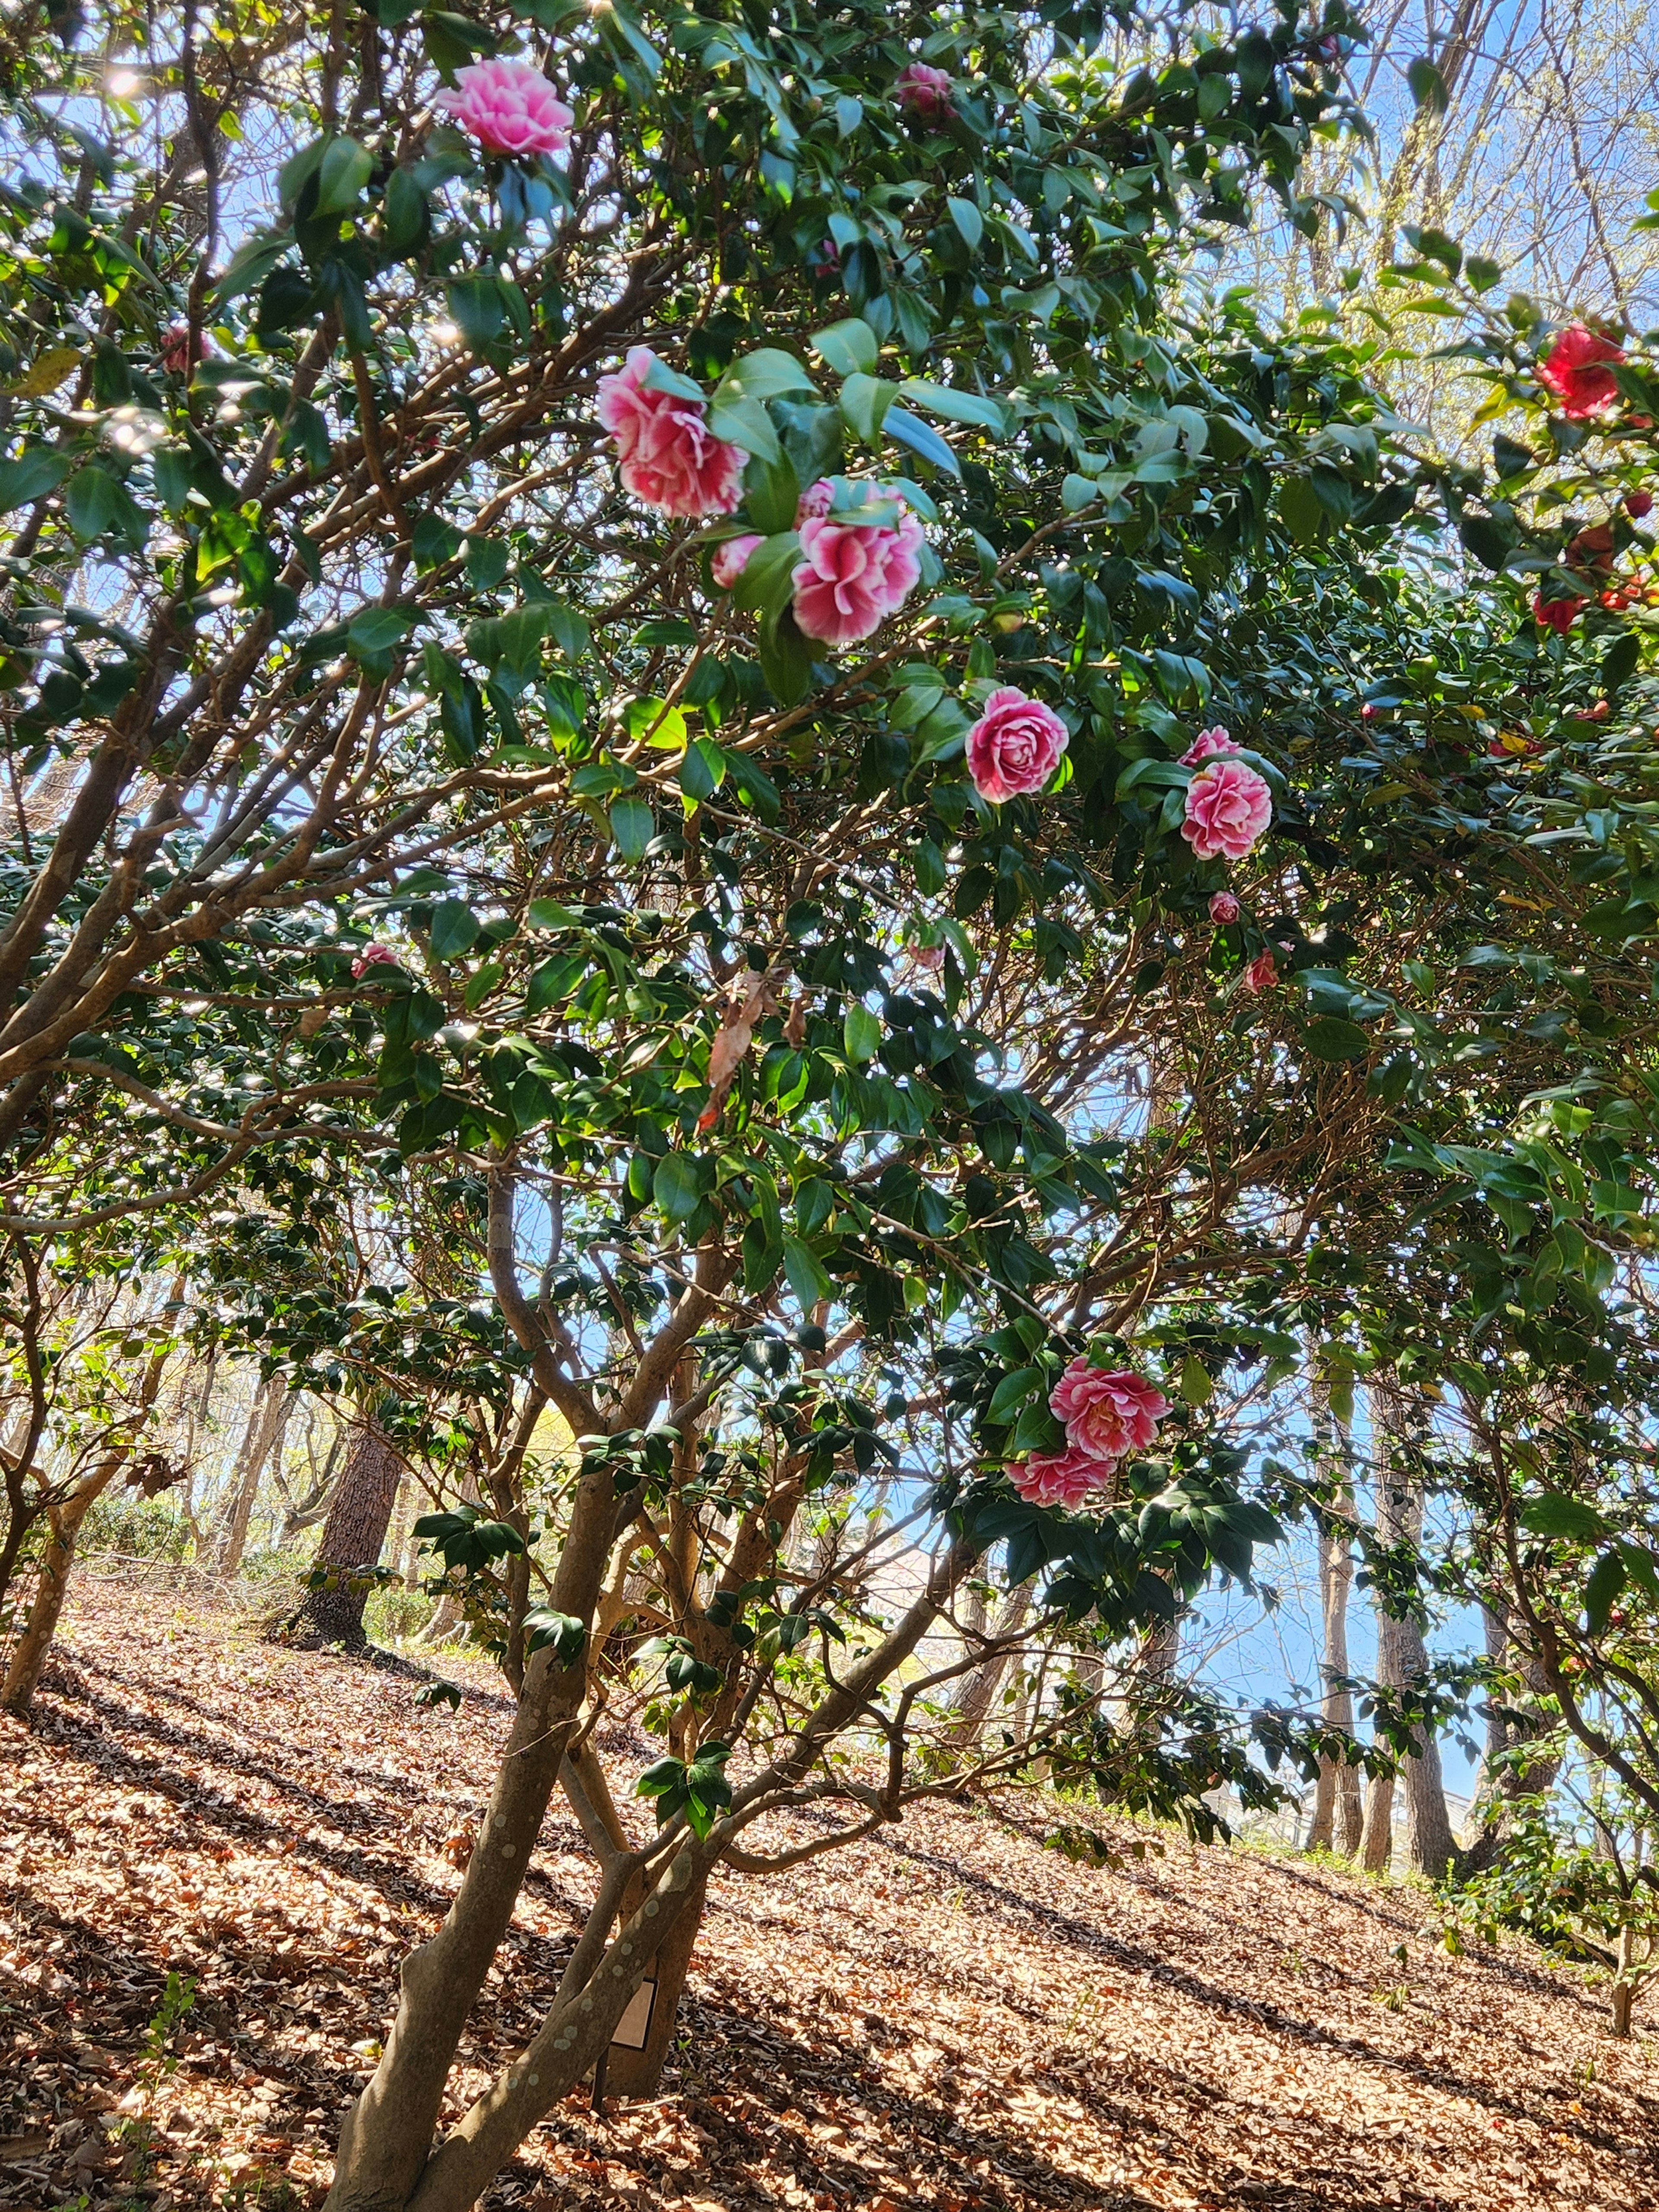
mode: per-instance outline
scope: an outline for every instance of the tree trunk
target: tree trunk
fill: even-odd
[[[230,1501],[220,1546],[216,1571],[221,1579],[231,1580],[240,1569],[260,1480],[273,1446],[278,1447],[292,1408],[287,1385],[282,1377],[275,1376],[261,1385],[256,1393],[232,1480]]]
[[[323,1641],[361,1651],[368,1643],[362,1622],[368,1587],[363,1577],[378,1565],[404,1465],[370,1417],[352,1436],[348,1458],[324,1528],[313,1567],[327,1573],[329,1582],[308,1592],[300,1614]]]
[[[1010,1650],[997,1651],[965,1679],[955,1716],[950,1726],[946,1741],[955,1751],[971,1751],[977,1744],[1012,1656]],[[1007,1594],[990,1637],[994,1644],[1018,1636],[1028,1615],[1032,1596],[1032,1584],[1029,1580]],[[983,1626],[983,1608],[981,1604],[980,1626]]]
[[[0,1692],[0,1709],[18,1718],[27,1717],[52,1645],[65,1600],[79,1532],[88,1511],[125,1463],[125,1454],[110,1455],[81,1481],[61,1504],[48,1508],[48,1534],[42,1554],[38,1583],[24,1629],[12,1656]]]
[[[1348,1674],[1347,1611],[1353,1572],[1352,1546],[1345,1527],[1355,1518],[1352,1484],[1344,1478],[1333,1510],[1334,1517],[1322,1522],[1319,1533],[1319,1570],[1323,1644],[1322,1717],[1326,1725],[1353,1736],[1355,1722],[1352,1693],[1338,1680]],[[1350,1858],[1359,1850],[1364,1825],[1359,1770],[1352,1764],[1322,1756],[1319,1762],[1313,1818],[1306,1849],[1336,1850]],[[1336,1422],[1326,1403],[1316,1403],[1315,1418],[1346,1462],[1349,1446],[1346,1422]]]
[[[1518,1800],[1549,1790],[1562,1765],[1559,1755],[1549,1749],[1520,1763],[1507,1756],[1528,1743],[1547,1739],[1553,1723],[1536,1704],[1517,1702],[1504,1711],[1493,1692],[1489,1692],[1485,1753],[1476,1800],[1483,1799],[1477,1827],[1460,1860],[1460,1872],[1465,1875],[1486,1872],[1499,1861],[1513,1836],[1516,1823],[1515,1807]],[[1504,1613],[1482,1607],[1487,1654],[1517,1672],[1534,1699],[1547,1696],[1547,1686],[1539,1659],[1514,1643]]]
[[[1422,1534],[1425,1483],[1408,1451],[1425,1425],[1422,1405],[1394,1389],[1378,1388],[1371,1392],[1376,1448],[1378,1538],[1391,1547],[1416,1547]],[[1413,1729],[1401,1764],[1400,1778],[1407,1811],[1407,1850],[1413,1869],[1437,1882],[1443,1880],[1456,1855],[1446,1806],[1437,1741],[1430,1730]],[[1383,1606],[1378,1605],[1378,1680],[1395,1692],[1407,1690],[1426,1676],[1429,1662],[1421,1622],[1413,1615],[1397,1619]],[[1364,1865],[1376,1872],[1386,1868],[1391,1855],[1393,1789],[1374,1782],[1362,1847]]]

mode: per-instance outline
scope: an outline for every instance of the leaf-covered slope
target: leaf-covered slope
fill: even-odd
[[[1659,2207],[1659,2084],[1650,2042],[1611,2045],[1584,1990],[1522,1949],[1449,1959],[1426,1936],[1423,1896],[1239,1850],[1188,1849],[1101,1872],[1042,1851],[1039,1804],[1015,1821],[933,1808],[892,1836],[771,1880],[717,1882],[677,2069],[661,2100],[597,2121],[579,2100],[557,2110],[488,2199],[492,2206],[890,2207],[1408,2207],[1469,2212]],[[149,2212],[214,2203],[318,2203],[341,2106],[362,2081],[402,1952],[445,1911],[508,1716],[482,1693],[454,1717],[421,1713],[404,1680],[256,1643],[228,1617],[89,1587],[42,1697],[40,1731],[0,1739],[4,1920],[0,1925],[0,2204],[129,2206],[148,2129]],[[574,1834],[552,1827],[483,2025],[456,2091],[471,2096],[548,1989],[582,1893]],[[159,2067],[144,2052],[169,1967],[197,1978],[197,1994]]]

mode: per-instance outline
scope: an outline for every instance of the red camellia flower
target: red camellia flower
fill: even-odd
[[[890,505],[894,515],[890,521],[839,521],[830,509],[834,489],[825,479],[810,488],[799,506],[797,528],[804,559],[793,571],[793,612],[803,634],[836,647],[868,638],[886,617],[898,611],[920,579],[921,523],[894,486],[868,486],[872,502]]]
[[[1565,558],[1569,567],[1598,574],[1610,572],[1614,550],[1613,526],[1605,522],[1580,530],[1566,546]]]
[[[1564,414],[1571,419],[1584,419],[1610,407],[1620,396],[1611,365],[1624,362],[1625,353],[1615,343],[1577,319],[1560,333],[1538,371],[1540,382],[1560,400]]]
[[[1376,719],[1379,711],[1375,703],[1367,702],[1362,704],[1359,711],[1362,720],[1369,721]]]
[[[597,410],[600,422],[616,439],[623,486],[645,504],[673,516],[691,518],[730,514],[740,504],[745,456],[738,447],[712,436],[704,422],[705,402],[650,386],[646,380],[658,359],[649,348],[639,347],[629,350],[623,370],[600,379]]]
[[[949,73],[920,62],[912,62],[902,70],[895,82],[895,96],[900,106],[923,119],[934,119],[949,112],[952,104],[953,83]]]
[[[1624,497],[1623,504],[1626,513],[1633,520],[1639,520],[1645,518],[1652,510],[1654,504],[1654,495],[1647,490],[1637,490],[1628,494]]]
[[[1194,778],[1187,792],[1182,832],[1200,860],[1223,856],[1235,861],[1247,856],[1266,831],[1272,819],[1271,792],[1261,775],[1241,761],[1228,756],[1214,757]]]
[[[574,112],[558,98],[555,88],[541,72],[525,62],[500,58],[483,60],[457,70],[455,88],[438,93],[433,105],[447,112],[488,151],[511,158],[561,152],[568,144]]]
[[[1231,926],[1238,921],[1241,911],[1240,902],[1231,892],[1222,890],[1212,895],[1208,903],[1208,913],[1212,922],[1219,927]]]
[[[1053,709],[1012,686],[991,692],[982,714],[966,735],[966,757],[970,776],[980,795],[994,803],[1042,789],[1066,749],[1070,738],[1066,725]]]
[[[1565,636],[1579,617],[1585,603],[1583,597],[1576,595],[1546,599],[1541,592],[1534,595],[1532,604],[1532,611],[1538,623]]]
[[[1069,1449],[1096,1460],[1115,1462],[1131,1450],[1148,1449],[1156,1440],[1158,1423],[1170,1412],[1170,1403],[1155,1387],[1128,1370],[1102,1370],[1081,1357],[1072,1359],[1050,1395],[1049,1409],[1065,1426]]]
[[[1278,980],[1278,971],[1274,957],[1271,951],[1264,951],[1249,963],[1243,971],[1241,980],[1243,988],[1250,993],[1258,994],[1273,987]]]
[[[399,964],[398,954],[391,948],[375,940],[368,945],[352,963],[351,973],[354,980],[360,980],[370,968],[379,965],[396,966]]]
[[[1009,1480],[1021,1497],[1034,1504],[1075,1509],[1111,1486],[1116,1463],[1067,1449],[1053,1455],[1033,1454],[1025,1461],[1008,1467]]]
[[[727,591],[732,588],[746,567],[752,554],[763,541],[758,534],[748,533],[726,540],[718,546],[711,556],[711,574],[716,585]]]

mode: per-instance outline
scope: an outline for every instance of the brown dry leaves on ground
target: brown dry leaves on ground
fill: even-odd
[[[1032,2212],[1045,2207],[1419,2207],[1438,2212],[1645,2212],[1659,2206],[1659,2038],[1609,2043],[1599,2003],[1520,1947],[1452,1960],[1432,1944],[1425,1896],[1244,1851],[1168,1844],[1165,1856],[1109,1872],[1075,1866],[1042,1848],[1039,1805],[1011,1820],[938,1807],[886,1838],[779,1876],[717,1883],[669,2094],[599,2119],[576,2097],[556,2112],[486,2201],[542,2212],[579,2203],[702,2212],[760,2206]],[[170,1595],[106,1589],[83,1593],[40,1703],[38,1731],[0,1738],[4,1912],[0,1932],[0,2206],[291,2208],[320,2203],[336,2130],[390,2014],[398,1958],[443,1914],[508,1718],[503,1699],[476,1693],[458,1716],[416,1709],[410,1680],[331,1657],[270,1648],[230,1616],[176,1607]],[[530,2027],[569,1945],[589,1876],[573,1827],[550,1826],[458,2087],[469,2095]],[[171,1971],[195,1981],[194,2002],[167,2039],[153,2029]]]

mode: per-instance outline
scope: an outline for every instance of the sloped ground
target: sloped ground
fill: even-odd
[[[1646,2212],[1659,2206],[1659,2037],[1613,2045],[1592,1996],[1521,1948],[1450,1959],[1432,1945],[1423,1896],[1249,1853],[1169,1844],[1164,1856],[1116,1872],[1076,1867],[1042,1848],[1039,1803],[1008,1819],[932,1808],[890,1837],[769,1880],[723,1879],[704,1932],[678,2073],[659,2102],[595,2119],[580,2097],[557,2110],[489,2202],[529,2208],[1424,2208],[1424,2212]],[[339,2118],[390,2011],[398,1958],[442,1916],[507,1717],[501,1699],[477,1694],[457,1717],[414,1708],[410,1682],[329,1657],[270,1649],[228,1615],[178,1607],[169,1593],[84,1589],[40,1705],[37,1733],[0,1735],[0,2204],[27,2209],[318,2204]],[[552,1826],[469,2062],[496,2063],[529,2026],[568,1941],[586,1880],[574,1828]],[[156,2021],[170,1969],[195,1981],[193,2002],[169,2037]]]

